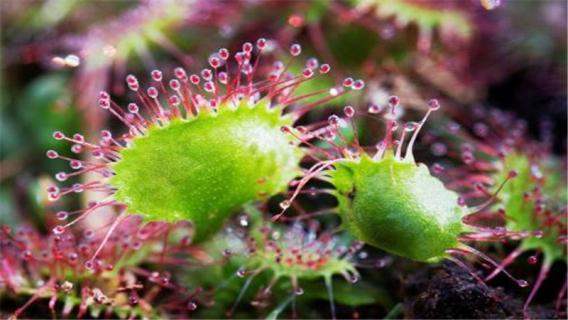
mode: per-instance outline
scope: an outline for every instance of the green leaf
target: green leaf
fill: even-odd
[[[195,229],[194,242],[202,241],[218,230],[224,222],[235,210],[252,201],[265,198],[286,189],[289,181],[299,174],[299,160],[303,152],[290,142],[290,138],[280,131],[282,126],[291,124],[291,119],[281,115],[281,108],[269,108],[266,102],[260,102],[252,108],[246,101],[237,108],[223,105],[218,113],[203,110],[197,118],[188,121],[176,120],[164,127],[153,126],[147,135],[135,138],[128,147],[120,151],[121,160],[112,166],[116,174],[110,181],[117,190],[114,198],[128,205],[128,213],[140,214],[148,221],[176,221],[184,219],[191,221]]]

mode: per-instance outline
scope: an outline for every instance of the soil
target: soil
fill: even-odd
[[[440,265],[422,269],[411,276],[404,285],[404,318],[433,319],[521,319],[525,318],[522,313],[523,298],[515,297],[506,293],[500,288],[493,288],[478,280],[466,270],[450,262],[445,262]],[[528,317],[532,319],[558,319],[553,306],[540,306],[536,305],[528,310]]]

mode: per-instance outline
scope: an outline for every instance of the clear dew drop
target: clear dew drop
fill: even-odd
[[[94,262],[91,260],[89,260],[85,262],[84,267],[88,270],[93,270],[94,268]]]
[[[435,111],[439,109],[440,109],[440,105],[438,100],[436,99],[430,99],[432,100],[428,101],[428,106],[431,111]]]
[[[74,252],[72,252],[68,254],[68,259],[70,262],[74,262],[77,261],[78,257],[78,254]]]
[[[247,227],[249,224],[248,217],[244,215],[239,218],[239,225],[242,227]]]
[[[349,282],[353,284],[357,283],[360,279],[358,275],[357,275],[354,274],[349,276]]]
[[[381,112],[382,110],[380,106],[375,104],[371,104],[368,109],[368,113],[373,114],[377,114]]]
[[[400,102],[400,100],[398,96],[390,96],[388,100],[389,105],[393,107],[399,106],[398,105]]]
[[[293,44],[290,48],[290,53],[292,56],[296,56],[300,55],[300,54],[302,50],[300,45],[298,44]]]
[[[347,117],[351,118],[353,117],[355,113],[355,109],[351,106],[345,106],[344,109],[344,113]]]
[[[407,122],[404,126],[404,130],[407,132],[411,132],[415,130],[418,126],[418,123],[414,122]]]
[[[353,83],[352,88],[354,90],[360,90],[364,88],[365,86],[365,82],[363,80],[359,79],[360,80],[357,80]]]
[[[328,123],[333,126],[337,126],[338,125],[340,121],[339,117],[335,115],[331,115],[328,119]]]
[[[193,311],[197,309],[197,304],[195,302],[192,301],[188,302],[187,307],[187,308],[189,311]]]
[[[80,65],[80,58],[77,56],[73,54],[70,54],[66,56],[64,60],[67,67],[76,67]]]
[[[55,175],[56,180],[60,181],[61,182],[66,181],[67,179],[67,174],[63,172],[60,172]]]
[[[285,200],[281,202],[280,203],[279,205],[282,210],[285,210],[289,208],[291,204],[289,200]]]
[[[65,232],[65,228],[62,226],[57,226],[52,229],[54,230],[52,230],[55,235],[59,235]]]
[[[273,231],[271,235],[271,238],[274,240],[279,240],[281,237],[281,233],[278,231]]]
[[[95,232],[94,231],[90,229],[86,229],[83,233],[84,237],[87,239],[91,239],[95,236]]]
[[[49,159],[54,159],[58,157],[59,156],[57,152],[53,150],[48,150],[46,154]]]
[[[64,211],[60,211],[56,213],[56,218],[61,221],[62,221],[67,219],[69,215],[68,212]]]

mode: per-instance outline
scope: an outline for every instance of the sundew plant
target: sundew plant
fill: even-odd
[[[2,49],[0,145],[0,317],[9,319],[80,318],[113,319],[302,319],[496,318],[565,319],[567,304],[566,87],[567,2],[560,0],[524,2],[485,0],[452,1],[372,0],[295,1],[153,0],[90,2],[69,0],[36,2],[0,1]]]

